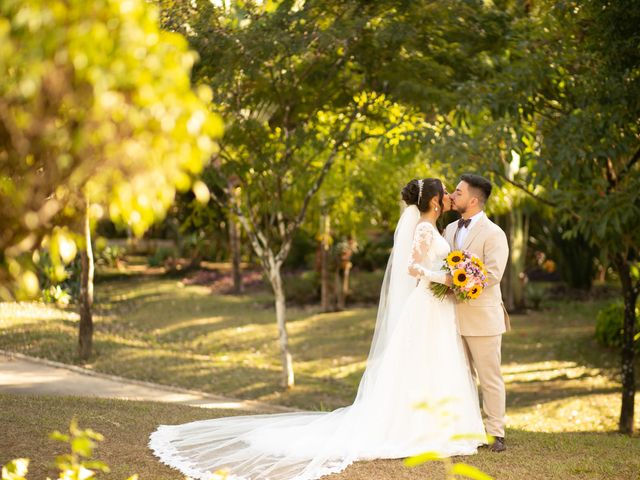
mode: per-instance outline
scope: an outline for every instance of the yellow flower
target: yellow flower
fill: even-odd
[[[470,260],[477,265],[480,270],[484,270],[484,263],[482,263],[482,259],[481,261],[478,257],[474,257]]]
[[[453,281],[454,285],[462,287],[463,286],[468,282],[468,278],[466,273],[464,269],[459,269],[454,272],[453,277]]]
[[[450,266],[454,267],[460,262],[463,260],[463,254],[461,251],[457,250],[456,251],[452,251],[447,257],[447,261]]]
[[[478,296],[482,293],[483,289],[482,286],[476,285],[472,287],[472,288],[469,292],[469,297],[472,299],[478,298]]]

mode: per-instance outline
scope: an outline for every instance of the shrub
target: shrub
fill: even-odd
[[[359,247],[358,251],[353,254],[351,261],[355,267],[365,270],[372,271],[379,269],[385,269],[393,243],[393,234],[389,233],[378,236],[379,237],[365,243]]]
[[[288,275],[284,278],[284,288],[287,301],[292,304],[301,305],[316,303],[320,300],[320,277],[316,271],[306,271],[300,274]]]
[[[605,346],[618,348],[622,348],[623,338],[624,306],[621,302],[615,302],[600,310],[597,315],[595,336],[598,342]],[[636,323],[635,330],[640,332],[640,308],[636,304]],[[635,347],[636,351],[640,352],[640,343],[636,335]]]
[[[121,263],[124,258],[125,253],[125,249],[121,247],[117,246],[106,246],[103,248],[98,250],[96,257],[95,263],[101,265],[112,267],[117,267]]]
[[[347,300],[349,304],[376,304],[379,300],[382,283],[384,275],[384,269],[372,271],[359,271],[352,273],[350,280],[350,292]]]
[[[72,302],[72,298],[68,291],[64,289],[59,285],[52,285],[47,288],[42,290],[42,299],[44,303],[54,303],[60,305],[68,305]]]
[[[297,269],[312,268],[314,265],[318,244],[314,237],[304,230],[298,230],[294,235],[290,251],[284,263],[284,269]]]
[[[77,255],[73,261],[66,266],[58,265],[54,265],[48,251],[44,249],[37,257],[36,265],[39,279],[39,283],[42,288],[41,293],[41,300],[46,303],[57,303],[63,305],[67,305],[79,297],[80,285],[80,278],[81,268],[80,255]]]
[[[147,262],[149,266],[154,267],[163,266],[169,258],[175,258],[175,251],[171,248],[161,247],[156,250],[152,256],[148,257]]]
[[[546,290],[545,286],[539,283],[529,281],[525,287],[525,295],[526,303],[531,306],[536,310],[540,308],[542,302],[546,296]]]

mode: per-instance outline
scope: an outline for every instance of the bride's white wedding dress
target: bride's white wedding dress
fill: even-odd
[[[151,434],[149,445],[161,461],[196,479],[210,479],[215,471],[226,468],[234,479],[296,480],[313,479],[342,470],[355,461],[368,459],[401,458],[433,450],[445,456],[474,454],[484,432],[476,389],[465,359],[461,339],[457,332],[453,302],[435,299],[428,287],[431,280],[444,280],[440,267],[449,250],[447,242],[430,223],[420,221],[420,214],[416,206],[409,206],[404,212],[397,226],[393,249],[385,275],[372,347],[356,398],[352,405],[329,412],[308,412],[228,417],[172,426],[163,425]]]

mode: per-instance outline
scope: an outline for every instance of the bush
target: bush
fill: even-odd
[[[393,243],[393,233],[381,235],[381,236],[360,246],[359,250],[352,256],[351,261],[355,267],[369,271],[374,271],[380,269],[384,269],[388,261]]]
[[[609,305],[598,312],[597,316],[595,336],[598,342],[605,346],[618,348],[622,348],[624,313],[624,305],[620,302],[616,302]],[[640,332],[640,308],[636,304],[636,323],[635,330]],[[636,336],[635,347],[636,352],[640,352],[640,343]]]
[[[306,271],[300,274],[296,274],[286,275],[283,280],[285,293],[287,301],[293,304],[302,305],[316,303],[320,301],[320,277],[316,271]]]
[[[532,307],[537,310],[540,309],[542,301],[546,298],[546,289],[544,285],[536,282],[529,281],[525,286],[525,295],[526,303]]]
[[[80,287],[81,263],[79,254],[68,266],[54,265],[48,251],[44,250],[38,256],[36,263],[37,270],[40,284],[42,288],[41,293],[41,300],[46,303],[57,303],[63,305],[67,305],[79,297]]]
[[[175,258],[175,252],[173,248],[159,247],[147,260],[148,265],[152,267],[157,267],[165,265],[166,261],[171,258]]]
[[[290,269],[313,268],[317,250],[318,248],[318,241],[314,239],[314,237],[304,230],[297,230],[293,238],[290,251],[284,263],[284,269]]]
[[[103,248],[98,249],[95,261],[95,263],[99,265],[103,265],[111,267],[118,267],[121,263],[124,258],[125,254],[125,249],[121,247],[117,246],[108,246],[108,245]]]
[[[380,292],[384,275],[384,269],[379,269],[374,271],[361,271],[353,272],[350,278],[350,292],[347,298],[347,303],[352,304],[377,304],[379,300]]]
[[[60,305],[68,305],[72,302],[72,298],[68,291],[62,288],[61,285],[52,285],[47,288],[42,290],[42,301],[45,303],[54,303]]]

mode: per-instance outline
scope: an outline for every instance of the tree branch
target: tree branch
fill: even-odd
[[[283,240],[280,251],[275,259],[282,262],[288,253],[293,234],[298,226],[302,223],[307,209],[312,198],[319,189],[326,175],[333,164],[342,144],[346,138],[357,116],[359,109],[355,108],[338,138],[315,181],[311,187],[307,192],[303,201],[303,205],[294,221],[288,225],[286,236]]]
[[[640,147],[636,152],[631,158],[627,164],[620,173],[619,178],[622,178],[627,175],[635,163],[636,164],[640,159]]]
[[[557,204],[546,199],[533,192],[526,187],[512,180],[504,174],[495,169],[493,169],[490,171],[503,180],[519,189],[523,191],[538,201],[552,207],[557,207]]]

